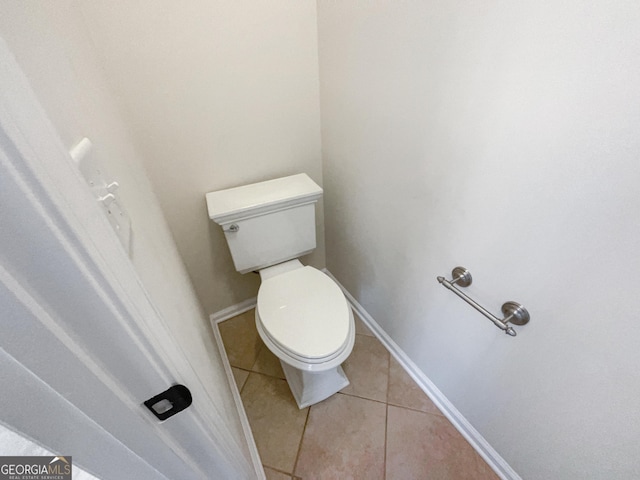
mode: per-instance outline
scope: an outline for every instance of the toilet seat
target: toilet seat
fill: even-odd
[[[353,314],[342,292],[335,282],[323,273],[310,266],[299,267],[263,280],[258,293],[256,312],[256,323],[259,333],[263,340],[280,359],[299,368],[309,371],[320,371],[341,363],[351,351],[355,337]]]

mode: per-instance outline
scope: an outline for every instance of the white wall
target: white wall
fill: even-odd
[[[221,229],[208,220],[204,196],[207,192],[306,171],[317,183],[322,184],[316,18],[316,5],[312,0],[276,0],[265,2],[246,0],[192,0],[188,2],[165,0],[140,0],[133,2],[114,2],[110,0],[88,0],[80,4],[109,83],[116,92],[131,131],[139,148],[177,245],[205,310],[212,313],[256,295],[260,279],[255,274],[240,275],[235,271]],[[324,268],[323,221],[320,207],[318,218],[318,248],[305,262]]]
[[[141,157],[135,149],[128,131],[116,107],[116,103],[104,80],[83,19],[78,9],[78,2],[67,0],[52,2],[12,0],[0,3],[0,35],[8,44],[64,143],[69,148],[85,135],[92,140],[96,157],[103,162],[109,172],[120,184],[119,195],[132,220],[133,237],[132,260],[143,284],[181,349],[188,353],[190,361],[219,410],[226,413],[227,426],[235,436],[235,444],[246,445],[237,411],[206,315],[199,304],[141,162]]]
[[[598,2],[567,1],[483,2],[341,1],[318,0],[318,17],[327,258],[328,268],[478,430],[524,479],[639,478],[638,448],[640,381],[640,330],[637,308],[640,224],[638,220],[640,164],[640,3],[628,1]],[[497,314],[504,300],[518,300],[528,308],[533,319],[511,339],[435,281],[459,264],[471,269],[475,282],[466,291]]]

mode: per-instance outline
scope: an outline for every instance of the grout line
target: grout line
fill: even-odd
[[[258,361],[258,360],[263,349],[267,347],[263,344],[265,343],[261,343],[260,347],[257,350],[255,358],[250,369],[251,371],[255,371],[253,369]]]
[[[270,468],[268,469],[273,470],[279,473],[281,473],[285,475],[293,477],[293,474],[277,468],[272,467],[267,465],[263,465],[263,467]]]
[[[408,410],[416,412],[439,416],[446,418],[446,416],[439,411],[438,412],[438,413],[421,410],[416,408],[407,406],[392,402],[388,402],[388,405],[398,408],[402,408]]]
[[[248,384],[249,377],[247,377],[244,382],[243,384],[239,390],[239,394],[242,395],[242,392],[246,386],[247,382]],[[243,408],[244,406],[244,401],[242,401],[242,397],[241,396],[241,400],[243,404]]]
[[[253,373],[275,379],[280,380],[286,381],[286,378],[279,377],[277,376],[262,372],[252,370],[248,372],[251,373]]]
[[[274,378],[281,380],[286,380],[286,378],[281,377],[268,373],[262,372],[255,370],[251,369],[254,367],[249,368],[241,367],[235,365],[231,365],[231,367],[241,370],[248,373],[254,373]]]
[[[345,393],[340,391],[336,393],[338,394],[348,396],[374,402],[379,403],[386,405],[387,403],[384,401],[369,398],[349,393]]]
[[[237,369],[244,371],[248,373],[252,373],[254,371],[244,368],[245,367],[240,367],[233,365],[230,366]]]
[[[391,383],[391,355],[388,351],[387,385],[386,399],[385,416],[385,426],[384,445],[383,468],[383,479],[386,480],[386,476],[387,470],[386,471],[387,453],[388,430],[389,412],[389,399]]]
[[[386,403],[389,404],[390,389],[391,381],[391,355],[389,352],[388,359],[387,380],[387,382]]]
[[[296,457],[294,464],[293,470],[291,473],[292,478],[295,474],[296,469],[298,464],[302,446],[303,441],[306,430],[310,415],[311,408],[314,406],[312,404],[308,409],[307,415],[305,421],[305,422],[300,440]]]
[[[429,414],[430,415],[434,415],[446,418],[443,414],[439,413],[428,412],[423,410],[416,409],[416,408],[399,405],[395,403],[390,403],[375,399],[373,399],[350,393],[347,393],[339,391],[337,394],[343,395],[370,401],[387,405],[412,411],[419,413]]]
[[[361,333],[357,333],[356,331],[355,335],[364,336],[362,337],[367,337],[376,338],[375,336],[371,334],[371,335]]]
[[[249,374],[242,384],[242,386],[238,386],[236,382],[236,387],[238,387],[238,391],[240,395],[241,394],[249,380],[249,377],[252,372],[240,367],[236,367],[232,365],[230,366],[233,368],[237,368],[235,369],[241,370]],[[235,375],[234,377],[234,382],[235,380]],[[244,407],[244,403],[243,401],[243,405]]]
[[[389,412],[389,406],[387,403],[385,411],[385,428],[384,445],[383,468],[383,479],[385,479],[386,480],[386,476],[387,470],[386,471],[387,453],[388,430]]]

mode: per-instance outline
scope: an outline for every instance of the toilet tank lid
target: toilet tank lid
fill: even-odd
[[[208,193],[206,195],[207,208],[210,219],[219,224],[223,224],[238,220],[245,217],[260,214],[276,208],[280,208],[318,201],[322,194],[322,189],[305,174],[297,174],[290,176],[276,179]]]

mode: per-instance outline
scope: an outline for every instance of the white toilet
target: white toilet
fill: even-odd
[[[340,366],[352,351],[355,337],[355,328],[352,310],[342,292],[335,282],[322,272],[310,266],[304,266],[297,258],[314,250],[316,246],[315,225],[315,204],[322,195],[322,189],[305,174],[291,176],[206,194],[209,217],[222,227],[231,252],[236,270],[242,273],[258,271],[261,279],[256,308],[256,326],[260,336],[268,348],[279,358],[294,398],[301,409],[326,399],[350,383]]]

